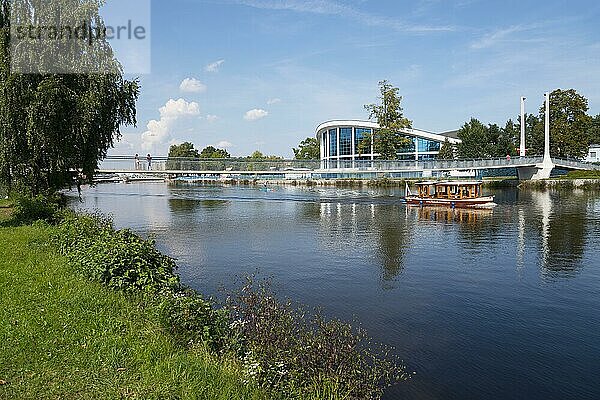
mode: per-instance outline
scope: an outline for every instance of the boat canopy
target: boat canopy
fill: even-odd
[[[415,184],[418,186],[433,186],[431,185],[438,186],[476,186],[481,185],[484,183],[481,181],[426,181],[424,182],[419,182]]]
[[[484,183],[481,181],[427,181],[423,182],[417,183],[418,197],[422,199],[440,199],[455,200],[476,199],[482,197],[481,185]]]

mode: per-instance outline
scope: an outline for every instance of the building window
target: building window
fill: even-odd
[[[419,152],[435,152],[440,150],[441,146],[440,142],[419,138],[418,141],[418,148]]]
[[[329,152],[329,156],[337,156],[337,129],[333,129],[329,130],[329,141],[330,145]]]
[[[595,152],[590,152],[590,158],[592,159],[596,159],[597,155],[597,153]]]
[[[352,128],[340,128],[340,156],[348,156],[352,154]]]
[[[400,135],[402,138],[407,139],[406,142],[398,152],[398,154],[402,154],[413,153],[415,152],[415,147],[414,138],[406,135]]]
[[[357,154],[361,154],[359,150],[361,141],[366,138],[366,137],[372,133],[371,129],[363,128],[356,128],[355,131],[355,146],[354,153]],[[370,143],[367,147],[363,147],[363,154],[370,154],[371,152]]]

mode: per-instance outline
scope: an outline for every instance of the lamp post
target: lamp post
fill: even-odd
[[[550,93],[546,91],[545,96],[545,103],[546,107],[545,114],[545,144],[544,161],[551,160],[550,147]]]
[[[526,97],[521,97],[521,128],[520,149],[520,157],[525,157],[526,155],[526,145],[525,124],[526,124],[525,117],[525,105]]]

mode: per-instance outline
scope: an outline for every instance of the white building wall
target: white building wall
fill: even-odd
[[[600,162],[600,145],[593,145],[589,147],[588,156],[585,161],[588,162],[594,162],[592,163]]]

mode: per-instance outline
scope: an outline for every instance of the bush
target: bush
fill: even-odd
[[[36,221],[42,220],[52,224],[57,223],[59,219],[58,213],[64,205],[64,199],[60,195],[47,197],[42,195],[34,196],[20,195],[15,198],[13,218],[16,223],[25,225],[30,224]]]
[[[219,353],[224,353],[231,349],[236,340],[232,335],[233,333],[229,325],[229,312],[226,308],[215,309],[213,301],[203,299],[201,295],[189,288],[175,291],[164,291],[160,297],[159,312],[162,325],[166,327],[170,334],[180,343],[190,346],[198,344],[203,344],[213,351]]]
[[[221,308],[216,308],[213,302],[205,299],[192,289],[182,287],[175,272],[176,266],[174,260],[160,253],[151,240],[145,240],[128,230],[114,231],[111,220],[101,215],[77,214],[71,211],[63,211],[57,230],[56,241],[60,250],[80,273],[113,289],[131,294],[142,293],[155,311],[162,325],[178,343],[188,346],[203,345],[215,352],[240,362],[248,380],[255,381],[273,393],[275,398],[297,398],[362,399],[379,398],[385,387],[407,378],[403,366],[382,346],[373,349],[364,330],[338,320],[326,320],[319,312],[309,313],[292,305],[290,301],[280,302],[266,284],[256,285],[253,278]]]
[[[166,288],[175,287],[179,284],[179,277],[174,273],[176,265],[173,259],[160,253],[156,248],[153,240],[145,240],[129,230],[114,230],[109,219],[96,215],[81,215],[71,212],[66,214],[59,226],[57,238],[60,250],[79,271],[88,278],[98,281],[113,289],[132,293],[138,291],[150,292],[154,293]]]
[[[589,170],[587,171],[578,170],[574,171],[571,171],[565,176],[569,179],[600,179],[600,171],[596,170]]]
[[[140,292],[151,294],[150,303],[156,305],[160,322],[177,342],[187,345],[203,344],[215,351],[222,352],[230,348],[235,341],[229,328],[229,315],[226,309],[215,309],[212,302],[204,299],[196,292],[179,284],[179,277],[175,274],[176,266],[174,260],[160,253],[155,247],[153,241],[143,239],[129,230],[114,231],[111,219],[100,214],[80,214],[70,211],[64,211],[56,238],[60,252],[66,256],[79,273],[92,280],[100,282],[113,289],[132,294]]]
[[[243,361],[246,373],[264,387],[281,396],[295,398],[320,397],[324,390],[332,394],[327,398],[367,399],[380,397],[384,388],[407,378],[403,366],[394,358],[390,356],[389,350],[382,346],[377,349],[369,347],[370,340],[363,329],[355,329],[349,324],[336,320],[325,320],[319,312],[307,313],[301,308],[295,308],[291,302],[279,302],[266,284],[256,285],[252,278],[247,283],[231,303],[232,315],[235,319],[232,325],[238,328],[245,341]]]

